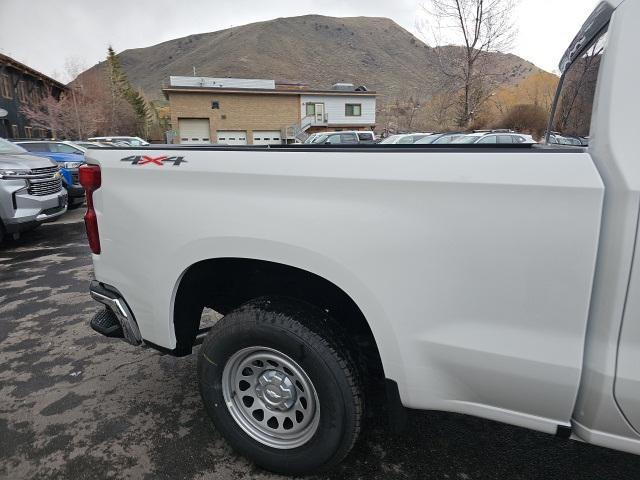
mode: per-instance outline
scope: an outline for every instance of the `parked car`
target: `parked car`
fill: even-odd
[[[379,144],[412,144],[432,134],[430,133],[410,133],[408,134],[400,134],[392,135],[383,139]]]
[[[375,143],[375,136],[373,132],[369,131],[332,131],[330,132],[325,132],[314,134],[314,135],[309,142],[309,137],[305,143],[306,144],[371,144]]]
[[[105,141],[97,141],[99,142],[94,142],[100,147],[114,147],[112,146],[121,147],[130,147],[132,146],[128,143],[120,141],[113,141],[109,142]]]
[[[144,140],[139,137],[125,136],[106,136],[102,137],[92,137],[87,140],[94,142],[106,142],[110,143],[112,142],[116,142],[130,146],[148,146],[150,143]]]
[[[322,133],[312,133],[304,140],[303,144],[311,144],[315,143],[318,138],[324,134]]]
[[[80,147],[80,148],[84,150],[85,154],[89,148],[99,147],[97,148],[108,146],[99,142],[83,141],[64,141],[64,143],[74,146]]]
[[[313,474],[336,465],[347,455],[365,424],[366,405],[385,403],[380,396],[366,398],[377,387],[387,392],[385,409],[394,423],[403,418],[404,408],[445,411],[485,418],[640,455],[640,230],[640,172],[635,132],[640,101],[637,90],[640,1],[607,0],[600,3],[567,50],[561,64],[562,77],[549,123],[557,128],[567,124],[591,142],[584,150],[560,145],[529,149],[497,144],[491,153],[473,144],[463,152],[454,145],[407,148],[380,146],[350,150],[283,146],[239,153],[225,146],[187,150],[172,146],[131,152],[115,148],[95,150],[80,174],[89,196],[86,224],[96,278],[89,291],[102,305],[90,323],[100,333],[177,356],[188,356],[199,343],[197,377],[204,406],[219,433],[236,449],[264,468],[288,475]],[[205,307],[224,315],[209,329],[200,326]],[[430,444],[423,454],[438,455]],[[123,205],[135,205],[123,215]]]
[[[0,137],[0,243],[5,235],[17,236],[21,233],[35,228],[44,222],[53,220],[64,213],[67,208],[67,194],[63,187],[62,180],[57,163],[49,159],[29,154],[26,150]]]
[[[453,144],[533,144],[537,143],[531,135],[522,134],[511,132],[474,132],[458,138],[451,142]]]
[[[466,132],[447,132],[445,133],[436,133],[427,136],[414,142],[414,144],[426,145],[431,144],[447,144],[451,143],[457,139],[462,137],[466,135]]]
[[[60,167],[60,172],[63,178],[64,186],[68,193],[69,199],[69,208],[75,208],[83,204],[85,200],[85,193],[83,187],[79,184],[78,169],[85,161],[84,155],[85,149],[63,141],[19,141],[15,143],[35,155],[52,159],[58,163]]]
[[[588,146],[588,138],[583,138],[575,136],[567,135],[562,135],[556,132],[549,134],[547,143],[551,144],[560,145],[584,146]]]

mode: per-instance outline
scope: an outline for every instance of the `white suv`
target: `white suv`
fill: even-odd
[[[459,138],[450,143],[455,144],[533,144],[537,143],[531,135],[509,132],[474,132]]]
[[[150,144],[139,137],[123,136],[107,136],[103,137],[93,137],[88,139],[88,141],[97,142],[119,142],[126,143],[132,146],[147,146]]]
[[[375,142],[375,136],[373,132],[369,131],[330,131],[328,132],[323,132],[314,134],[305,141],[305,144],[313,144],[317,145],[322,144],[371,144]]]

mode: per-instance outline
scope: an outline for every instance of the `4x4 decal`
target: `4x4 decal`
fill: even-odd
[[[149,156],[145,155],[139,156],[131,156],[121,159],[121,161],[129,162],[133,165],[143,165],[151,163],[159,166],[163,166],[165,162],[172,162],[174,166],[178,166],[183,163],[187,163],[183,156],[172,156],[170,157],[165,155],[156,157]]]

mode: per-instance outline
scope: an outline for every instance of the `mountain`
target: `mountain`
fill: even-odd
[[[256,78],[266,78],[278,81],[308,83],[313,87],[326,88],[337,82],[350,82],[379,92],[383,98],[389,99],[421,92],[421,96],[429,96],[446,80],[437,65],[435,51],[389,18],[363,17],[336,18],[317,15],[308,15],[260,22],[209,33],[196,34],[144,48],[126,50],[117,55],[132,84],[141,89],[152,99],[162,98],[161,89],[171,75],[192,75],[194,66],[198,76]],[[515,83],[540,70],[534,65],[512,54],[490,53],[488,59],[491,70],[499,73],[497,84]],[[92,67],[89,71],[104,68],[102,63]],[[445,47],[453,52],[460,47]]]

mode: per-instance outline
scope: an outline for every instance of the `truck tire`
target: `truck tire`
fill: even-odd
[[[263,297],[249,302],[229,313],[213,326],[201,348],[198,357],[198,374],[200,390],[204,405],[216,428],[228,441],[233,448],[263,468],[280,474],[297,475],[313,473],[330,468],[338,463],[347,455],[359,435],[363,411],[363,401],[358,373],[348,349],[341,346],[340,339],[345,337],[336,332],[333,320],[321,309],[293,299]]]

